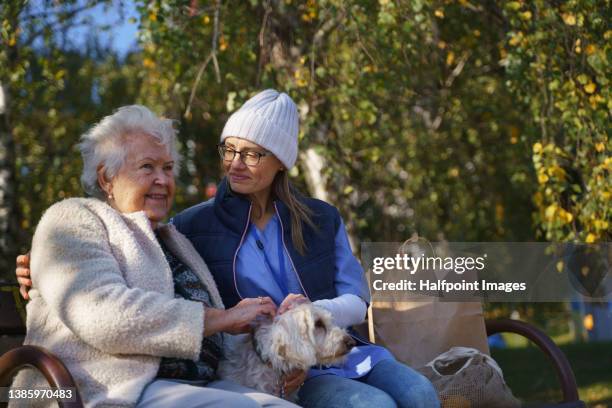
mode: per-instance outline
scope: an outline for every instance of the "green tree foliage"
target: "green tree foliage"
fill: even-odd
[[[467,0],[406,1],[280,0],[251,1],[155,0],[137,2],[140,19],[139,34],[141,51],[120,62],[109,50],[94,45],[78,51],[57,39],[72,24],[76,24],[78,12],[109,1],[42,2],[45,11],[36,17],[25,2],[11,0],[1,5],[0,79],[12,98],[6,126],[12,139],[14,188],[21,227],[29,233],[45,207],[62,197],[81,194],[78,181],[80,161],[73,147],[80,132],[121,104],[140,102],[165,115],[178,119],[185,165],[180,178],[177,210],[208,198],[207,186],[221,176],[215,146],[226,118],[256,91],[270,86],[287,92],[297,101],[301,117],[301,159],[292,176],[303,188],[340,206],[354,236],[364,240],[403,240],[415,233],[433,240],[573,240],[590,242],[610,240],[610,144],[608,135],[611,104],[609,96],[610,59],[609,0],[476,2]],[[51,20],[41,17],[50,13],[59,17]],[[29,235],[16,240],[27,245]]]
[[[306,2],[285,1],[228,3],[181,1],[152,1],[142,6],[141,35],[144,51],[143,65],[151,82],[143,88],[147,99],[184,114],[184,123],[197,123],[198,134],[182,134],[196,146],[207,146],[211,155],[193,154],[193,180],[218,171],[209,164],[214,154],[212,147],[228,114],[258,89],[270,86],[288,91],[298,103],[302,117],[301,148],[322,158],[326,197],[342,208],[357,236],[371,240],[401,240],[416,232],[431,239],[475,240],[526,239],[533,236],[531,196],[536,188],[530,155],[532,140],[527,131],[528,106],[517,104],[500,61],[509,22],[502,9],[493,4],[478,7],[466,2],[353,2],[332,1]],[[303,156],[298,177],[309,175],[308,164]]]
[[[0,20],[2,24],[0,58],[0,81],[6,93],[6,111],[3,117],[3,134],[1,147],[7,154],[3,166],[12,172],[10,193],[0,195],[0,203],[9,210],[0,215],[0,220],[5,217],[10,221],[2,232],[3,236],[10,237],[0,254],[0,271],[11,271],[14,267],[15,256],[28,248],[33,230],[44,210],[53,203],[65,197],[82,195],[79,179],[82,164],[75,145],[79,137],[90,125],[122,104],[132,103],[140,87],[137,77],[130,72],[131,60],[120,63],[114,53],[98,44],[94,37],[81,49],[67,41],[70,28],[87,23],[82,13],[106,1],[31,2],[9,1],[0,5]]]
[[[533,198],[536,208],[534,220],[544,238],[551,241],[576,240],[584,242],[611,241],[611,179],[612,159],[610,155],[609,125],[612,106],[609,82],[612,74],[610,66],[612,31],[610,27],[610,1],[571,1],[565,2],[535,1],[531,2],[508,2],[504,10],[512,27],[507,33],[503,64],[506,69],[508,85],[517,101],[529,108],[529,116],[524,118],[533,126],[532,158],[538,186]]]

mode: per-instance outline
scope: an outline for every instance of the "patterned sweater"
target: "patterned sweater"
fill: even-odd
[[[217,379],[216,372],[222,353],[223,338],[220,332],[207,337],[203,337],[201,349],[197,360],[163,357],[156,377],[161,378],[169,378],[193,381],[200,381],[207,383]],[[212,307],[210,296],[209,292],[195,273],[172,253],[158,236],[158,240],[172,272],[175,291],[175,297],[203,303],[205,307]]]

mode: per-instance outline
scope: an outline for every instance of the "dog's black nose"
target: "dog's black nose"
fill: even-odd
[[[356,344],[355,340],[350,336],[346,336],[344,340],[344,343],[347,349],[348,350],[355,346]]]

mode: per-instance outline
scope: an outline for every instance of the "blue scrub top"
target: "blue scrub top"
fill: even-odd
[[[245,297],[270,296],[278,306],[289,293],[304,294],[298,276],[292,265],[281,238],[281,225],[276,213],[261,231],[252,223],[238,254],[236,268],[238,291]],[[367,283],[361,266],[352,253],[344,225],[342,222],[335,237],[336,251],[335,262],[336,266],[335,287],[337,295],[350,294],[356,295],[369,303],[370,297]],[[393,357],[389,351],[382,347],[374,345],[362,345],[352,349],[343,364],[336,366],[313,367],[308,373],[308,377],[326,374],[334,374],[349,378],[357,378],[367,374],[376,363]]]

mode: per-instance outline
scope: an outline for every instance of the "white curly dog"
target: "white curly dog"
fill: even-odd
[[[297,369],[306,370],[313,366],[333,364],[342,360],[355,344],[353,338],[343,329],[333,324],[331,315],[326,309],[308,304],[302,304],[272,319],[262,319],[255,325],[251,334],[226,337],[224,349],[225,358],[220,362],[218,373],[221,378],[232,380],[242,385],[260,390],[264,392],[285,397],[283,387],[285,375]]]

